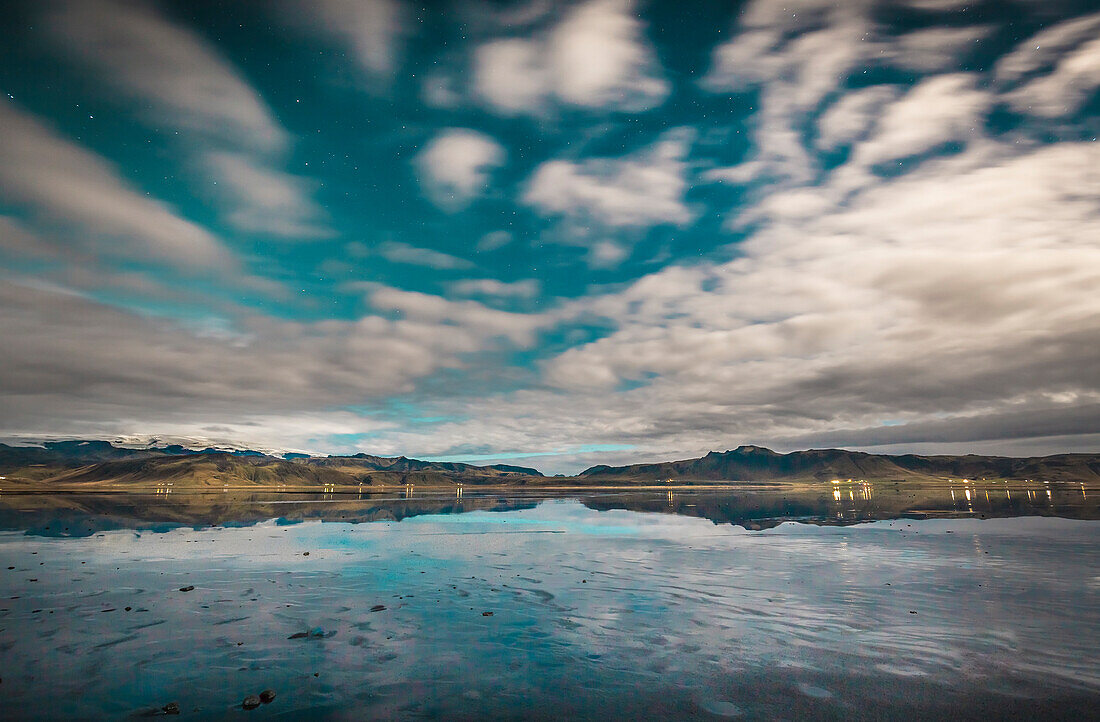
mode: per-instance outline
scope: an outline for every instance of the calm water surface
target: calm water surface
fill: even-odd
[[[833,489],[624,493],[385,496],[363,499],[241,495],[181,497],[3,497],[0,502],[0,713],[3,719],[125,719],[151,713],[173,700],[189,718],[470,719],[675,719],[1086,718],[1100,710],[1100,524],[1088,490],[1035,488],[1028,504],[1001,504],[978,488],[954,506],[941,491],[885,500],[854,485],[838,500]],[[240,708],[243,697],[274,688],[277,699],[250,712]]]

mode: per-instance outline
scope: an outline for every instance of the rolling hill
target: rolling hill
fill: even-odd
[[[715,481],[823,481],[834,479],[896,480],[934,480],[967,478],[1012,479],[1040,479],[1054,481],[1100,482],[1100,454],[1070,454],[1042,457],[1021,458],[969,455],[956,456],[884,455],[837,449],[807,450],[781,454],[759,446],[742,446],[730,451],[709,453],[704,457],[679,461],[616,467],[594,466],[581,473],[578,478],[609,483],[616,481],[710,480]]]
[[[533,468],[504,465],[485,466],[368,455],[310,457],[296,454],[281,458],[253,451],[194,450],[177,447],[124,448],[105,441],[68,441],[21,447],[0,445],[0,489],[53,490],[135,489],[171,486],[173,490],[239,488],[334,489],[407,486],[452,487],[460,484],[506,486],[594,486],[760,482],[818,482],[841,478],[874,481],[941,481],[949,479],[1029,479],[1100,484],[1100,454],[1072,454],[1027,458],[976,456],[883,455],[837,449],[807,450],[781,454],[759,446],[746,446],[693,459],[616,467],[594,466],[573,477],[546,477]]]

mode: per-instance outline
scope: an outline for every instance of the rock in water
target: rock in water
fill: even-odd
[[[180,714],[180,708],[178,702],[170,702],[162,707],[162,710],[165,715],[176,715]]]
[[[271,689],[265,689],[260,693],[259,697],[262,703],[267,704],[274,700],[276,696],[276,692]]]
[[[188,592],[193,591],[195,587],[192,585],[187,585],[189,586],[181,587],[178,591],[184,592]]]
[[[255,709],[261,705],[261,699],[256,695],[247,695],[242,702],[242,707],[247,710]]]

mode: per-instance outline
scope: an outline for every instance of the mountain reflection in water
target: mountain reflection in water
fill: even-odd
[[[998,719],[1084,719],[1100,708],[1100,583],[1100,524],[1093,490],[1046,486],[890,488],[845,482],[823,487],[628,490],[364,495],[209,494],[0,496],[0,719],[122,719],[156,715],[175,701],[183,718],[238,719],[244,697],[272,688],[276,699],[247,714],[295,719]]]
[[[936,485],[869,483],[842,480],[832,484],[742,486],[737,488],[673,487],[665,489],[529,490],[520,488],[496,489],[417,490],[411,487],[397,491],[366,493],[290,493],[270,491],[244,491],[138,494],[0,494],[0,529],[17,529],[48,536],[80,536],[110,529],[166,529],[175,526],[244,525],[270,519],[336,521],[354,523],[400,520],[426,514],[459,514],[472,511],[512,511],[532,508],[546,499],[573,499],[596,511],[621,510],[673,514],[705,518],[717,524],[736,524],[751,530],[769,529],[785,521],[827,525],[842,525],[899,518],[990,518],[1024,516],[1053,516],[1075,519],[1100,519],[1100,490],[1077,484],[964,482]]]

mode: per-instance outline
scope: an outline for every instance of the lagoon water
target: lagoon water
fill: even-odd
[[[914,500],[904,515],[890,504],[842,502],[827,488],[804,498],[776,490],[561,494],[485,493],[456,496],[296,497],[289,495],[136,499],[132,497],[4,497],[0,506],[0,719],[96,720],[153,716],[171,701],[193,719],[637,719],[1086,718],[1100,710],[1100,527],[1086,490],[1062,489],[1026,507],[977,504],[981,489],[948,510],[941,501]],[[266,688],[277,691],[274,701],[247,712],[241,700]]]

